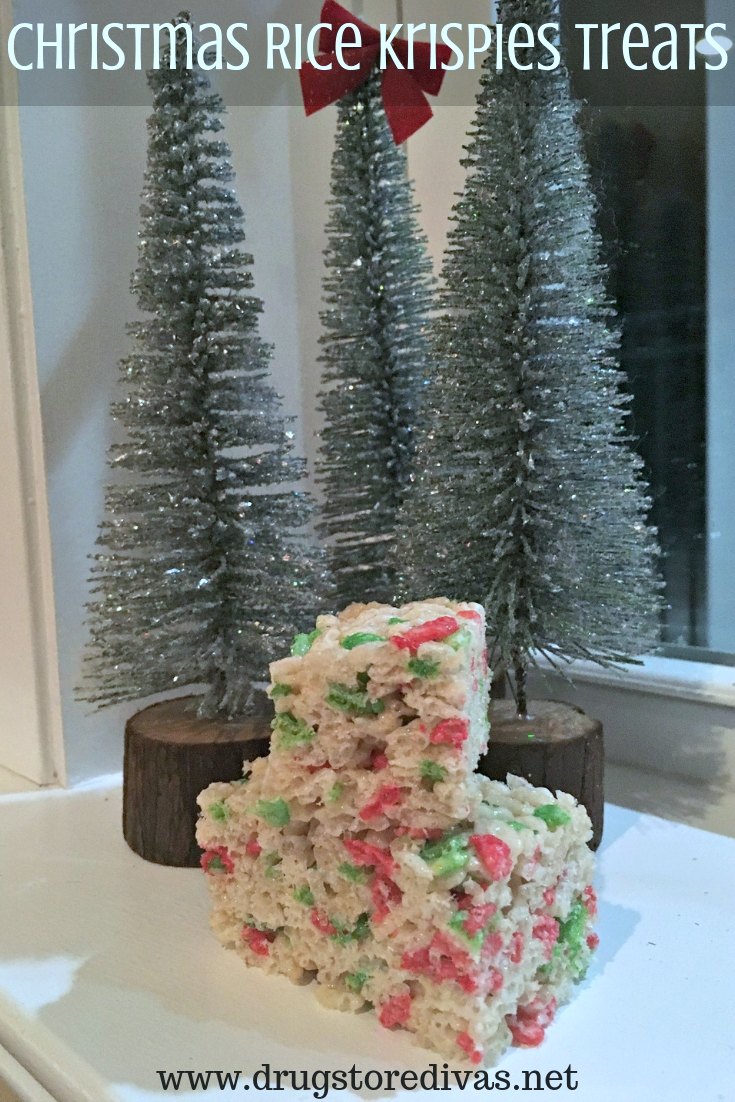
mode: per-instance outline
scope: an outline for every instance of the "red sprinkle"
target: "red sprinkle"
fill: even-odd
[[[452,635],[459,629],[459,625],[454,617],[444,616],[416,626],[401,634],[393,635],[390,640],[398,648],[409,650],[414,656],[422,644],[429,642],[440,642]]]
[[[235,866],[227,848],[221,846],[206,850],[202,855],[200,861],[200,865],[205,873],[209,873],[212,862],[218,858],[223,867],[223,871],[227,874],[233,874]],[[211,870],[215,872],[221,870]]]
[[[241,938],[256,955],[265,957],[269,955],[270,949],[270,944],[275,940],[275,933],[271,931],[265,931],[259,930],[252,926],[246,924],[241,931]]]
[[[519,964],[522,960],[524,952],[524,937],[523,933],[519,931],[515,931],[511,937],[509,958],[513,964]]]
[[[482,617],[480,613],[474,610],[460,610],[457,614],[458,617],[468,620],[472,620],[481,623],[482,621]]]
[[[429,946],[418,949],[405,951],[402,955],[401,962],[401,968],[408,971],[419,973],[425,972],[429,967]]]
[[[586,941],[587,945],[590,950],[595,951],[598,947],[600,943],[600,939],[598,933],[592,932],[587,936]]]
[[[245,851],[248,855],[257,858],[262,852],[262,848],[255,837],[253,837],[246,843]]]
[[[476,934],[484,928],[497,911],[497,906],[492,903],[473,905],[469,910],[468,916],[463,926],[466,933],[471,936]]]
[[[475,1044],[474,1040],[468,1032],[464,1031],[457,1035],[457,1044],[467,1055],[473,1064],[479,1064],[482,1060],[482,1054]]]
[[[410,1017],[412,1000],[410,994],[392,996],[381,1005],[379,1013],[379,1022],[386,1028],[391,1028],[405,1024]]]
[[[454,981],[469,994],[477,990],[477,970],[474,962],[467,951],[460,947],[442,932],[438,931],[434,935],[430,944],[417,950],[405,952],[401,959],[401,968],[416,974],[425,974],[435,982],[440,984],[449,981]]]
[[[496,836],[488,834],[484,835],[472,835],[469,840],[473,847],[481,864],[494,881],[503,880],[509,876],[513,866],[513,861],[509,845]]]
[[[476,978],[468,974],[464,974],[456,977],[456,981],[462,990],[469,994],[474,994],[478,988],[478,983]]]
[[[556,889],[552,887],[546,888],[543,893],[543,899],[545,904],[550,907],[554,904],[556,897]]]
[[[442,721],[433,728],[429,737],[430,744],[446,744],[452,746],[456,749],[460,749],[463,743],[467,740],[469,733],[469,721],[464,718],[450,718]]]
[[[527,878],[532,875],[541,858],[541,848],[537,845],[532,856],[528,861],[524,877]]]
[[[385,785],[378,789],[378,790],[370,801],[363,806],[359,813],[360,818],[364,821],[369,821],[380,816],[384,812],[386,808],[397,805],[402,800],[402,789],[395,785]]]
[[[382,923],[389,914],[393,905],[401,903],[402,893],[399,887],[388,877],[378,870],[375,875],[370,886],[371,897],[375,908],[371,917],[373,924],[378,925]]]
[[[504,983],[504,978],[499,969],[493,967],[489,970],[488,977],[488,990],[489,994],[494,995],[498,994],[502,990]]]
[[[545,999],[541,994],[537,994],[531,1002],[518,1008],[517,1015],[518,1019],[523,1022],[535,1022],[545,1029],[553,1020],[557,1007],[556,997]]]
[[[378,868],[386,875],[392,874],[396,868],[396,864],[389,851],[375,845],[356,839],[343,838],[343,843],[355,864],[359,866],[372,866]]]
[[[451,894],[455,901],[458,910],[467,911],[474,905],[474,898],[470,895],[458,888],[452,890]]]
[[[311,924],[321,933],[330,937],[338,932],[329,919],[328,915],[322,910],[317,908],[313,908],[310,915]]]
[[[591,918],[597,917],[598,909],[598,902],[596,893],[594,889],[590,884],[584,890],[582,894],[582,898],[585,905]]]
[[[325,762],[319,765],[311,765],[306,767],[307,772],[312,775],[322,770],[331,768],[330,764],[329,762]]]
[[[503,936],[500,933],[492,932],[487,935],[483,944],[481,956],[484,961],[497,956],[503,948],[504,942]]]
[[[374,772],[378,772],[383,770],[388,767],[389,762],[385,753],[380,751],[374,750],[371,756],[371,767]]]
[[[507,1015],[506,1022],[510,1030],[514,1044],[519,1047],[530,1048],[538,1047],[543,1042],[545,1035],[545,1030],[542,1026],[535,1022],[530,1022],[520,1021],[515,1015]]]
[[[533,937],[542,942],[545,948],[547,960],[551,958],[554,946],[558,940],[559,934],[559,922],[551,916],[543,914],[539,914],[532,931]]]

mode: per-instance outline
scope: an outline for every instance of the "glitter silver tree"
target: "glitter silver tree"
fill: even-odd
[[[456,207],[444,267],[434,346],[434,368],[425,403],[430,424],[420,440],[415,486],[406,499],[399,552],[406,597],[436,593],[485,603],[496,668],[513,671],[519,715],[527,710],[526,670],[540,652],[553,662],[587,658],[608,665],[649,650],[657,642],[661,604],[655,532],[645,523],[650,501],[627,429],[627,402],[618,365],[619,335],[606,294],[593,195],[567,69],[519,71],[510,65],[499,71],[487,60],[466,159],[467,181]],[[537,26],[558,19],[554,0],[504,0],[498,20]],[[548,63],[547,52],[530,53],[526,61]]]
[[[428,322],[433,296],[433,279],[424,236],[419,230],[412,186],[407,176],[405,150],[394,142],[383,107],[379,72],[374,72],[366,83],[340,100],[335,152],[333,156],[321,343],[324,387],[319,400],[325,418],[316,473],[324,495],[321,530],[326,542],[339,606],[366,599],[392,601],[396,590],[396,569],[391,552],[396,536],[396,516],[412,469],[415,425],[428,354]]]
[[[229,183],[234,179],[229,147],[221,137],[224,106],[201,69],[186,69],[186,50],[179,48],[174,69],[165,50],[159,68],[148,75],[153,98],[139,240],[139,262],[131,284],[143,317],[131,327],[134,349],[121,365],[123,395],[111,408],[126,438],[110,450],[111,481],[91,577],[92,600],[87,609],[91,640],[81,697],[103,706],[189,685],[204,685],[199,715],[233,717],[248,713],[255,705],[257,683],[266,680],[268,661],[281,653],[293,632],[312,620],[322,581],[320,560],[303,534],[312,511],[308,497],[294,489],[305,472],[303,462],[293,456],[293,435],[268,376],[272,349],[259,337],[260,300],[252,294],[251,257],[243,251],[243,212]]]

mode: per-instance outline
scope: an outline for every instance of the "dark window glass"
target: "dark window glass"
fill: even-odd
[[[660,531],[668,604],[662,638],[675,647],[708,647],[706,506],[707,424],[707,117],[703,65],[695,73],[677,74],[677,100],[698,106],[657,106],[629,104],[630,74],[618,68],[610,72],[572,73],[577,92],[584,92],[595,104],[611,102],[616,106],[588,106],[583,113],[591,166],[600,204],[600,224],[610,276],[610,290],[620,313],[623,335],[622,362],[632,397],[632,424],[646,467],[654,501],[652,519]],[[614,17],[624,25],[640,17],[640,0],[618,0]],[[578,22],[591,21],[577,1],[567,0],[565,18]],[[704,21],[704,5],[687,1],[687,22]]]

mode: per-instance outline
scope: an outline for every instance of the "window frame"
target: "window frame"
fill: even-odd
[[[4,151],[0,163],[0,358],[4,367],[2,380],[3,402],[0,423],[18,466],[7,476],[5,534],[13,560],[13,575],[4,584],[18,588],[4,627],[6,658],[12,656],[11,676],[3,684],[5,714],[12,719],[0,733],[0,779],[4,790],[66,783],[56,631],[51,547],[30,270],[28,250],[22,154],[15,74],[9,65],[0,67],[0,145]],[[5,38],[13,21],[9,0],[0,0],[0,38]]]

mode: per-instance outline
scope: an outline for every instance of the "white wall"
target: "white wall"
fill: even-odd
[[[25,108],[22,121],[30,248],[51,517],[64,721],[70,779],[120,768],[122,719],[132,708],[114,709],[91,715],[73,699],[73,686],[79,679],[85,632],[83,619],[88,563],[101,513],[106,451],[111,431],[108,408],[117,384],[117,363],[127,347],[125,325],[134,315],[134,304],[127,287],[135,263],[139,192],[145,160],[145,110],[134,108]],[[296,108],[235,108],[229,119],[227,135],[233,146],[239,191],[248,215],[248,245],[255,254],[256,289],[266,302],[263,335],[278,344],[273,376],[289,413],[301,412],[301,334],[310,324],[299,302],[298,285],[314,278],[302,261],[300,273],[295,263],[300,199],[292,184],[290,131]],[[329,172],[314,149],[310,164],[300,164],[304,189],[311,173]],[[314,128],[323,134],[327,124],[319,119]]]
[[[57,783],[64,780],[64,759],[61,726],[53,585],[51,579],[51,548],[35,347],[35,336],[29,263],[20,128],[17,112],[5,106],[0,111],[0,369],[0,513],[3,531],[0,540],[0,791],[21,789],[30,781],[35,784]],[[14,70],[0,66],[0,103],[11,104],[18,93]],[[12,12],[0,3],[0,40],[6,40]]]
[[[127,349],[125,325],[135,314],[127,284],[135,264],[139,195],[146,153],[145,108],[23,108],[22,129],[30,250],[50,504],[65,738],[71,781],[121,768],[123,721],[134,705],[92,714],[74,699],[85,638],[84,603],[87,598],[88,561],[102,512],[107,447],[112,432],[108,409],[116,390],[118,361]],[[300,107],[235,108],[229,112],[226,135],[232,146],[239,194],[246,212],[248,244],[255,256],[256,292],[264,299],[263,334],[276,344],[274,375],[287,411],[299,415],[299,444],[312,461],[315,451],[318,319],[324,222],[335,114],[333,108],[306,120]],[[467,108],[438,108],[435,120],[411,143],[410,160],[434,257],[440,260],[452,194],[462,184],[458,160],[471,111]],[[373,22],[395,18],[395,0],[369,0],[352,8]],[[444,18],[447,4],[405,0],[404,19]],[[248,6],[263,19],[257,0],[218,5],[217,20],[246,19]],[[472,0],[473,11],[482,19],[487,0]],[[473,78],[450,74],[448,81]]]

